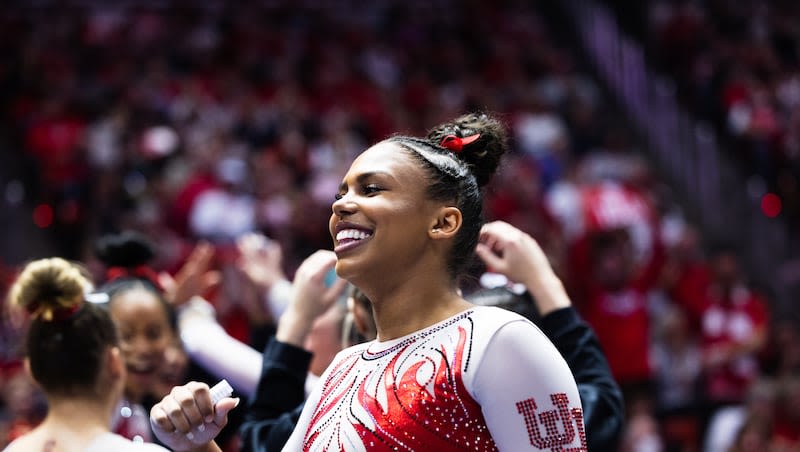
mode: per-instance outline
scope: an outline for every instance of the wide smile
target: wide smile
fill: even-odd
[[[339,229],[338,230],[335,237],[336,243],[334,250],[337,254],[351,250],[363,244],[371,238],[374,232],[359,228],[352,228],[348,227]]]
[[[127,364],[127,370],[130,375],[149,376],[155,373],[157,369],[155,365],[149,364]]]

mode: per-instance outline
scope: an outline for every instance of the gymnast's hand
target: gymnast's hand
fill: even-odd
[[[150,421],[154,434],[165,446],[174,451],[190,451],[211,443],[228,421],[227,413],[239,404],[239,398],[224,398],[213,406],[208,385],[197,382],[190,382],[185,385],[174,387],[171,392],[152,408],[150,414]]]

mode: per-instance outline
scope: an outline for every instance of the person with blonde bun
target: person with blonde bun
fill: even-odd
[[[25,365],[26,369],[45,394],[48,404],[48,412],[42,423],[7,446],[4,452],[46,451],[51,452],[97,452],[113,450],[117,452],[149,451],[154,452],[167,450],[158,445],[135,443],[110,431],[111,416],[122,394],[125,382],[126,371],[119,345],[118,333],[107,310],[86,300],[86,295],[91,289],[91,284],[80,268],[61,258],[49,258],[30,262],[23,270],[11,288],[10,301],[28,312],[31,318],[25,341],[26,352]]]

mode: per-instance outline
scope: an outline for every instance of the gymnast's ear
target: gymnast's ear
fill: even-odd
[[[118,347],[112,347],[108,349],[107,356],[107,367],[111,375],[115,377],[125,377],[125,363],[121,351]]]
[[[451,206],[447,206],[439,209],[433,221],[429,230],[429,237],[435,240],[444,239],[448,239],[454,237],[460,229],[463,219],[461,211],[457,207]]]

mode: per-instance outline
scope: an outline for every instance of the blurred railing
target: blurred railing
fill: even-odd
[[[652,159],[665,177],[682,197],[689,218],[700,226],[706,237],[711,239],[722,237],[738,241],[749,276],[773,290],[777,303],[785,307],[790,297],[787,288],[793,273],[788,262],[795,237],[788,234],[785,226],[779,219],[765,217],[760,208],[761,188],[749,186],[744,176],[738,172],[723,150],[711,125],[696,120],[677,103],[675,84],[668,78],[657,74],[648,67],[642,45],[621,31],[612,12],[606,7],[593,0],[567,0],[562,4],[573,21],[579,39],[597,74],[625,111],[645,140]]]

